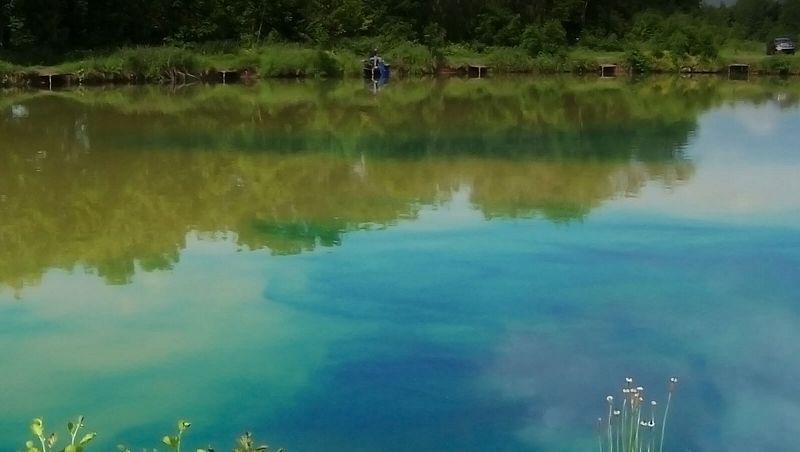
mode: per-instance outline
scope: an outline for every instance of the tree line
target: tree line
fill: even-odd
[[[710,6],[698,0],[338,0],[89,0],[0,0],[0,51],[6,58],[31,54],[61,57],[74,51],[118,48],[122,46],[201,43],[225,41],[242,45],[254,45],[264,42],[299,42],[316,46],[335,46],[349,40],[367,37],[383,37],[383,42],[408,41],[431,45],[462,43],[478,46],[516,46],[534,43],[535,50],[546,50],[547,46],[585,45],[591,47],[619,47],[624,40],[651,38],[662,19],[671,18],[685,36],[698,27],[707,32],[700,37],[719,45],[720,39],[764,40],[775,34],[796,35],[800,26],[800,0],[740,0],[731,6]]]

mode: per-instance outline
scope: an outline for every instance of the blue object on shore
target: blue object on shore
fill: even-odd
[[[374,80],[385,80],[389,78],[391,73],[390,66],[381,60],[376,62],[371,58],[365,61],[364,70],[363,69],[364,78]]]

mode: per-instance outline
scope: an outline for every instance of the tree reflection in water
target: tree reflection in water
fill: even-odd
[[[655,80],[637,83],[551,79],[505,79],[490,81],[412,81],[394,84],[373,97],[357,82],[201,87],[172,91],[158,87],[83,90],[53,93],[9,92],[0,102],[4,113],[0,125],[0,283],[17,289],[36,282],[47,269],[85,267],[115,285],[129,282],[137,268],[147,271],[168,269],[177,262],[188,232],[235,234],[241,247],[288,255],[340,243],[344,233],[370,225],[384,227],[415,216],[422,206],[446,203],[458,187],[469,187],[472,205],[487,217],[541,217],[561,223],[582,218],[609,198],[634,195],[651,180],[669,187],[691,177],[694,165],[682,152],[695,129],[697,116],[713,106],[744,96],[756,101],[772,99],[770,86],[751,86],[744,92],[713,80]],[[785,103],[798,97],[781,91]]]

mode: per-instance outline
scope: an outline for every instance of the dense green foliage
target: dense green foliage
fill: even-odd
[[[435,63],[441,59],[443,47],[451,43],[462,43],[478,51],[488,47],[519,47],[532,56],[558,53],[568,46],[580,45],[595,49],[621,51],[637,46],[678,55],[715,56],[721,45],[746,40],[764,41],[774,35],[796,35],[800,26],[800,0],[740,0],[732,7],[707,6],[698,0],[645,1],[623,0],[566,0],[562,1],[472,0],[142,0],[127,2],[112,2],[105,0],[0,0],[0,59],[29,64],[48,64],[66,59],[78,59],[89,51],[95,52],[123,47],[172,45],[203,50],[213,46],[219,51],[278,42],[300,43],[309,48],[345,48],[361,54],[377,43],[386,49],[422,47],[430,53],[422,56]]]

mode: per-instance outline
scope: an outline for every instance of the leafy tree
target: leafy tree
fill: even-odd
[[[714,27],[699,19],[689,15],[681,13],[672,14],[666,18],[653,12],[645,12],[635,17],[628,37],[630,42],[638,44],[646,44],[658,51],[669,50],[673,55],[680,56],[690,55],[712,57],[717,54],[718,44]]]
[[[774,0],[739,0],[732,9],[734,21],[741,31],[743,37],[760,40],[766,40],[769,33],[777,21],[780,11],[780,4]]]
[[[780,34],[790,35],[796,38],[800,29],[800,0],[784,0],[779,13],[778,20],[778,26],[780,29]]]

